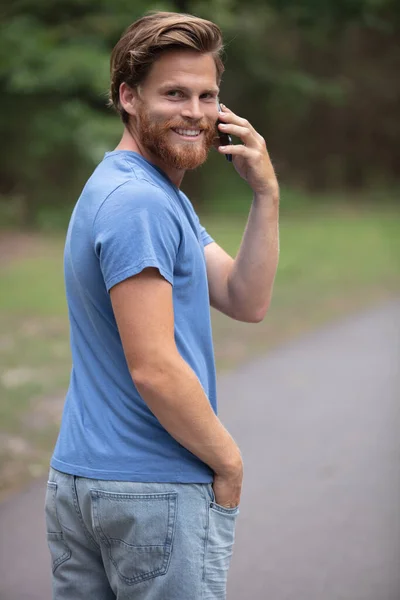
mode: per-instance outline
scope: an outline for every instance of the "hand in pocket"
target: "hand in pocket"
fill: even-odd
[[[226,476],[215,474],[214,478],[213,489],[216,503],[225,508],[234,508],[239,505],[240,501],[242,486],[243,475],[242,470],[233,476]]]

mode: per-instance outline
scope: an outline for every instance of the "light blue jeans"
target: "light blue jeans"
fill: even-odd
[[[104,481],[72,476],[51,469],[46,494],[46,518],[48,543],[51,556],[53,576],[53,600],[225,600],[227,577],[234,541],[235,524],[239,509],[227,509],[216,504],[211,484],[180,484]]]

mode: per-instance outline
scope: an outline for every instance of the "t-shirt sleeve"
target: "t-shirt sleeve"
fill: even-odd
[[[211,243],[215,240],[210,236],[206,230],[201,224],[198,216],[192,204],[189,199],[185,194],[181,192],[181,193],[191,208],[191,212],[196,224],[198,233],[198,237],[201,241],[204,247]]]
[[[196,214],[197,220],[197,222],[199,233],[200,238],[204,247],[209,244],[215,241],[214,240],[210,235],[209,235],[204,226],[202,226],[199,219],[197,215]]]
[[[201,224],[199,221],[200,234],[202,242],[204,247],[209,244],[215,241],[214,240],[211,236],[210,236],[206,230]]]
[[[173,285],[173,273],[182,233],[180,223],[168,197],[162,190],[148,182],[136,182],[124,184],[115,190],[102,204],[95,218],[93,229],[93,238],[94,248],[99,260],[107,291],[120,282],[137,274],[147,267],[155,267],[166,280]]]

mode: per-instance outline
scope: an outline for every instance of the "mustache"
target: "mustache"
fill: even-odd
[[[205,119],[197,122],[189,121],[191,122],[185,121],[181,121],[183,120],[178,121],[171,119],[165,123],[165,129],[171,129],[169,128],[180,129],[190,129],[197,128],[206,132],[210,131],[214,131],[216,125],[214,121]]]

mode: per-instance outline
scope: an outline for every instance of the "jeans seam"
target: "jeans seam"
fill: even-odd
[[[64,562],[65,562],[71,557],[72,553],[68,546],[67,547],[65,543],[64,544],[66,548],[66,552],[52,563],[52,570],[53,574],[54,574],[57,568]]]
[[[98,550],[100,550],[100,546],[93,537],[88,530],[84,522],[82,514],[79,506],[76,488],[76,476],[73,476],[72,481],[72,493],[73,501],[76,513],[79,521],[81,525],[86,538]]]
[[[209,529],[209,511],[210,499],[208,493],[204,485],[203,490],[203,494],[205,495],[206,517],[205,526],[204,545],[203,562],[202,577],[202,581],[201,600],[203,599],[205,589],[206,575],[206,557],[208,545]]]
[[[60,532],[48,532],[46,523],[46,536],[49,541],[50,539],[49,535],[56,535],[59,542],[61,542],[64,547],[65,552],[54,561],[52,557],[52,570],[53,574],[59,566],[70,558],[72,554],[71,550],[69,546],[66,542],[60,520],[59,520],[57,504],[57,496],[59,488],[57,482],[48,482],[47,484],[49,492],[51,489],[52,498],[52,502],[54,506],[54,512],[56,523],[59,528]]]
[[[59,527],[59,531],[63,534],[63,532],[58,514],[57,501],[58,488],[58,484],[57,483],[54,487],[54,496],[53,498],[55,515],[57,526]]]
[[[173,497],[169,496],[168,501],[168,510],[167,533],[167,537],[166,542],[164,545],[164,549],[169,548],[167,552],[164,551],[164,560],[162,570],[164,574],[167,573],[171,559],[173,540],[175,528],[178,498],[177,494]]]

